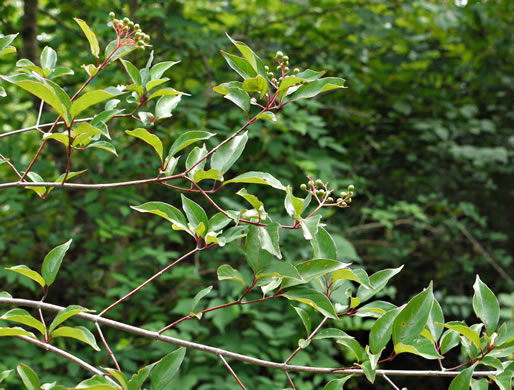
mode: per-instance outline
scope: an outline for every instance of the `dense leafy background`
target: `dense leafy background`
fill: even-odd
[[[278,122],[261,121],[251,127],[249,145],[231,174],[253,170],[267,171],[298,188],[308,174],[328,180],[338,189],[354,182],[358,193],[350,209],[324,213],[324,219],[339,244],[339,258],[362,264],[369,271],[406,264],[385,295],[402,304],[434,279],[434,290],[449,318],[475,321],[470,304],[475,273],[500,296],[504,320],[512,320],[514,304],[512,288],[470,240],[471,235],[508,274],[513,262],[512,222],[514,215],[509,203],[514,193],[512,88],[513,4],[510,0],[484,1],[338,1],[334,0],[244,1],[39,1],[38,33],[40,50],[48,44],[58,52],[60,60],[78,71],[65,79],[65,87],[73,92],[87,77],[79,65],[91,62],[88,45],[72,17],[87,20],[105,44],[114,37],[107,24],[109,10],[133,18],[153,39],[156,61],[181,60],[168,74],[174,88],[189,92],[172,116],[152,129],[169,146],[184,130],[206,130],[218,133],[218,141],[245,122],[244,114],[211,90],[214,85],[233,79],[218,50],[232,50],[224,32],[249,44],[272,66],[272,53],[280,49],[288,54],[293,67],[328,70],[328,75],[344,77],[349,88],[321,96],[313,101],[287,106],[278,116]],[[4,271],[3,266],[24,263],[36,269],[49,249],[70,239],[75,239],[47,301],[62,305],[79,304],[100,310],[194,245],[188,238],[173,231],[162,220],[130,211],[129,206],[155,199],[179,205],[179,193],[156,185],[100,191],[56,191],[44,202],[28,191],[10,189],[0,192],[0,287],[18,297],[36,298],[36,286]],[[219,250],[207,252],[159,279],[109,315],[127,322],[155,330],[189,312],[192,297],[207,284],[216,286],[203,303],[212,306],[238,297],[241,292],[235,282],[216,282],[216,267],[223,262],[237,266],[244,263],[241,245],[235,244]],[[259,357],[281,361],[288,356],[304,329],[286,300],[241,308],[234,307],[208,315],[201,321],[186,321],[170,334]],[[119,120],[110,127],[120,158],[101,151],[80,153],[74,162],[76,169],[88,167],[89,173],[73,181],[110,182],[151,176],[159,166],[152,151],[123,132],[138,126],[127,120]],[[86,374],[76,366],[17,341],[2,340],[1,372],[27,357],[45,381],[59,379],[68,386]],[[239,389],[216,358],[189,350],[182,371],[180,389]],[[168,353],[171,347],[107,330],[122,367],[129,372]],[[1,101],[1,132],[34,125],[37,113],[28,94],[4,85],[9,95]],[[35,132],[0,140],[0,152],[26,167],[41,141]],[[253,389],[286,388],[284,375],[240,363],[232,364],[244,383]],[[296,364],[345,365],[345,354],[324,339],[292,360]],[[60,144],[47,146],[34,171],[51,180],[64,170],[66,159]],[[11,0],[0,4],[1,34],[20,32],[23,7]],[[310,247],[296,245],[299,231],[282,235],[282,249],[289,262],[310,258]],[[268,211],[278,219],[285,217],[282,194],[258,189]],[[111,67],[94,84],[98,89],[106,83],[128,84],[128,79],[120,64]],[[334,325],[366,340],[369,323],[353,318]],[[433,362],[401,357],[387,368],[437,369]],[[93,354],[71,342],[65,346],[98,366],[110,365],[107,354]],[[328,379],[297,374],[295,381],[299,389],[317,389]],[[401,384],[414,388],[442,388],[447,382],[408,379]],[[0,74],[12,73],[14,61],[12,55],[1,59]],[[148,52],[131,53],[130,60],[142,68]],[[16,180],[5,164],[0,166],[1,182]],[[228,191],[218,193],[221,203],[240,202]],[[347,388],[365,388],[365,382],[348,381]],[[43,113],[43,123],[55,120],[50,110]],[[374,388],[387,387],[380,379]],[[13,44],[22,47],[21,35]]]

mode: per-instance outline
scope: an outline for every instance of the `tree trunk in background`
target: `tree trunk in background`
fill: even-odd
[[[37,64],[39,63],[38,58],[37,24],[38,14],[38,0],[24,0],[24,9],[22,33],[23,43],[22,56]]]
[[[23,40],[22,57],[28,59],[34,63],[39,64],[37,32],[38,28],[38,0],[24,0],[24,8],[23,23],[21,35]],[[34,109],[39,110],[40,100],[34,96],[32,98]]]

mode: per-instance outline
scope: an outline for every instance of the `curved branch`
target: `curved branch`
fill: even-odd
[[[228,358],[245,362],[254,365],[291,372],[303,372],[321,374],[347,374],[364,375],[363,369],[345,368],[311,367],[307,366],[291,365],[255,358],[245,355],[225,350],[164,335],[133,326],[124,323],[85,313],[79,313],[74,317],[93,322],[97,322],[113,328],[144,337],[183,347],[197,350],[216,355],[221,355]],[[453,372],[430,370],[377,370],[375,375],[382,376],[420,376],[443,377],[453,378],[459,374],[459,372]],[[0,297],[0,304],[15,305],[42,309],[57,312],[64,310],[64,307],[32,300],[12,298],[4,298]],[[482,371],[473,373],[473,377],[486,377],[490,375],[494,376],[498,375],[497,371]]]

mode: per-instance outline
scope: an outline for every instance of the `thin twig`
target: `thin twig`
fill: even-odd
[[[286,371],[284,371],[284,375],[285,374],[288,381],[290,385],[293,390],[296,390],[296,388],[293,381],[292,380],[288,372]]]
[[[155,279],[167,271],[186,258],[196,252],[200,250],[199,248],[195,248],[178,259],[155,274],[123,297],[118,300],[109,306],[97,315],[100,317],[108,311],[117,305],[130,297]]]
[[[397,387],[385,374],[383,375],[382,375],[385,380],[396,390],[400,390],[399,387]]]
[[[238,383],[243,390],[246,390],[245,386],[242,383],[226,360],[224,359],[223,355],[219,354],[218,357],[221,359],[225,366],[229,371]]]
[[[117,370],[121,371],[121,369],[114,354],[108,344],[98,323],[99,322],[95,322],[95,325],[98,331],[100,337],[109,355],[113,361],[115,365]]]
[[[36,346],[42,349],[50,351],[67,359],[77,364],[81,367],[97,375],[104,376],[110,383],[118,388],[120,387],[119,385],[107,376],[105,376],[105,373],[99,370],[93,366],[88,363],[69,353],[49,344],[43,342],[37,339],[31,337],[25,336],[15,336]]]
[[[218,348],[213,347],[164,335],[133,326],[127,324],[86,313],[79,313],[74,317],[83,319],[94,323],[96,322],[123,331],[154,340],[158,340],[167,343],[216,355],[222,355],[227,358],[241,361],[258,366],[292,372],[304,372],[318,374],[347,374],[364,375],[363,369],[345,368],[313,367],[292,365],[264,360]],[[453,378],[461,372],[456,371],[418,370],[377,370],[376,375],[381,376],[385,375],[392,376],[406,376],[417,377],[424,376]],[[0,304],[4,304],[36,308],[57,312],[64,310],[64,307],[37,301],[23,299],[0,297]],[[486,377],[490,375],[495,376],[499,373],[496,371],[479,371],[473,373],[473,377]]]
[[[312,340],[313,338],[319,331],[328,319],[328,317],[324,317],[323,319],[318,326],[309,336],[306,341],[308,342]],[[294,356],[302,349],[299,347],[297,347],[295,351],[286,359],[284,363],[286,364],[294,358]]]

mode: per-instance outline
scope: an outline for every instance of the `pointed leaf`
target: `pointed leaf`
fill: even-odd
[[[268,84],[266,80],[263,76],[259,74],[255,77],[250,78],[246,79],[243,83],[243,89],[247,92],[251,93],[255,92],[259,92],[260,94],[260,98],[262,99],[265,95],[268,89]]]
[[[44,336],[46,333],[46,328],[43,323],[32,316],[25,310],[16,308],[7,312],[0,317],[0,320],[12,321],[18,323],[29,326],[36,329]]]
[[[313,248],[313,258],[337,259],[337,251],[336,247],[335,242],[328,232],[322,227],[318,227],[318,231],[311,241],[311,244]]]
[[[245,253],[247,261],[251,269],[256,273],[257,273],[264,269],[270,263],[272,255],[267,251],[263,249],[261,242],[261,234],[259,233],[259,229],[263,229],[251,224],[248,229],[247,239],[246,240]]]
[[[175,351],[169,354],[159,361],[156,365],[152,371],[151,378],[152,390],[163,390],[168,389],[170,384],[177,373],[181,365],[184,358],[186,352],[186,348],[180,348]]]
[[[159,156],[162,163],[163,160],[163,146],[161,140],[156,135],[152,134],[143,128],[138,128],[134,130],[126,130],[125,132],[129,135],[136,137],[142,140],[152,146]]]
[[[285,190],[286,188],[280,181],[275,178],[270,174],[265,172],[260,172],[250,171],[252,172],[247,172],[225,182],[224,185],[231,183],[251,183],[267,185],[271,186],[276,189]]]
[[[242,42],[233,40],[228,34],[226,34],[230,41],[234,44],[256,73],[266,78],[267,76],[266,71],[264,65],[262,61],[253,51],[249,46]]]
[[[213,287],[214,286],[210,286],[208,287],[203,289],[199,292],[197,293],[193,299],[193,303],[191,309],[191,310],[193,313],[195,308],[202,298],[209,294]]]
[[[260,279],[264,277],[279,277],[283,279],[293,279],[301,282],[305,282],[304,281],[296,268],[292,264],[285,262],[273,262],[267,266],[256,275],[256,279]]]
[[[187,157],[186,162],[186,170],[189,171],[187,175],[191,178],[194,178],[195,173],[206,166],[206,161],[205,157],[208,153],[204,144],[201,149],[196,145],[191,151]]]
[[[235,104],[245,112],[248,113],[250,108],[250,98],[248,94],[248,93],[241,89],[236,87],[230,87],[228,93],[223,97],[231,101]]]
[[[248,140],[248,133],[246,130],[245,132],[235,137],[230,141],[221,146],[211,157],[211,167],[219,171],[223,174],[227,172],[240,157],[245,147]]]
[[[182,203],[182,207],[185,213],[187,218],[191,225],[196,227],[202,222],[207,230],[209,222],[207,215],[202,207],[182,194],[181,195]]]
[[[0,337],[19,336],[25,336],[33,338],[37,339],[36,338],[36,336],[31,332],[29,332],[24,329],[20,327],[11,327],[13,328],[5,327],[0,327]]]
[[[203,180],[214,180],[222,182],[224,180],[223,176],[219,170],[215,169],[210,169],[206,171],[202,169],[198,169],[198,170],[194,172],[193,179],[194,183],[198,183]]]
[[[105,372],[106,371],[113,377],[121,384],[123,390],[129,389],[128,388],[128,379],[124,373],[118,370],[110,368],[104,368]]]
[[[210,138],[216,134],[204,131],[190,131],[181,135],[175,140],[170,149],[168,156],[174,156],[176,153],[192,144],[202,140],[206,140]]]
[[[443,333],[443,334],[440,340],[440,350],[441,354],[445,354],[450,350],[460,344],[460,338],[459,333],[453,330],[449,329]]]
[[[309,305],[327,317],[334,319],[337,319],[337,314],[332,304],[328,298],[324,295],[318,291],[302,286],[296,286],[286,291],[283,296],[289,299],[305,303]]]
[[[486,284],[481,281],[477,274],[476,280],[473,286],[474,291],[473,302],[473,306],[476,316],[485,324],[489,337],[496,329],[499,321],[500,313],[500,309],[498,301],[496,297]]]
[[[441,325],[458,333],[462,335],[471,342],[478,348],[481,348],[480,336],[477,332],[470,327],[466,326],[464,322],[452,321],[445,324],[436,323],[437,325]]]
[[[459,375],[455,377],[452,381],[448,390],[469,390],[471,383],[472,376],[474,368],[474,366],[473,366],[466,369],[459,373]]]
[[[57,54],[54,49],[48,46],[47,46],[42,50],[40,61],[41,59],[41,65],[47,75],[53,70],[55,69],[57,61]]]
[[[54,338],[61,337],[72,338],[83,342],[91,346],[95,351],[101,351],[97,344],[94,335],[86,328],[81,326],[72,328],[72,327],[61,326],[52,332],[52,337]]]
[[[40,175],[35,172],[31,171],[27,175],[28,178],[33,182],[39,183],[40,182],[44,182],[44,180]],[[47,190],[46,189],[45,187],[44,187],[25,186],[24,188],[33,190],[35,192],[39,195],[41,196],[45,194]],[[67,136],[66,139],[67,141]]]
[[[118,43],[117,39],[115,39],[108,44],[105,49],[105,59],[109,58],[109,63],[113,62],[122,57],[135,50],[137,46],[119,46]]]
[[[291,305],[299,316],[306,330],[308,336],[310,335],[312,323],[309,314],[304,310],[298,307]]]
[[[224,58],[229,66],[240,75],[243,79],[247,79],[251,77],[255,77],[257,74],[250,64],[246,59],[226,52],[221,49],[221,53]]]
[[[37,272],[32,270],[26,266],[24,265],[20,265],[11,267],[4,269],[8,270],[13,271],[21,274],[33,280],[38,283],[41,287],[45,287],[46,283],[45,284],[45,279]]]
[[[349,375],[342,378],[331,380],[333,381],[328,382],[326,386],[322,389],[325,390],[342,390],[344,385],[353,375]]]
[[[261,244],[262,249],[267,251],[279,259],[283,259],[282,258],[279,245],[279,236],[280,224],[273,222],[263,227],[258,227],[258,233]]]
[[[345,80],[340,78],[330,77],[314,81],[302,86],[295,91],[287,100],[289,102],[309,98],[316,96],[321,93],[334,89],[341,88],[345,88],[344,85]]]
[[[274,113],[270,111],[264,111],[266,112],[259,113],[256,118],[259,119],[265,119],[275,122],[277,121],[276,117]]]
[[[167,220],[173,224],[174,229],[179,230],[184,230],[190,232],[187,226],[187,222],[181,211],[173,206],[163,202],[149,202],[136,206],[129,206],[133,209],[137,211],[147,213],[151,213],[159,216]]]
[[[380,352],[384,348],[385,348],[391,338],[392,332],[393,324],[400,311],[403,308],[396,308],[391,310],[386,313],[376,321],[370,331],[369,336],[369,345],[372,352],[376,354]]]
[[[154,65],[151,69],[150,72],[150,80],[156,80],[161,78],[165,71],[176,64],[180,63],[180,61],[166,61]]]
[[[217,271],[218,280],[234,280],[239,282],[242,283],[245,288],[246,288],[246,284],[240,272],[237,270],[231,267],[230,265],[224,264],[219,267]]]
[[[89,41],[92,55],[98,58],[100,50],[98,41],[95,34],[90,28],[86,22],[78,18],[73,19],[77,22],[84,33],[88,41]]]
[[[397,274],[403,269],[403,265],[399,267],[392,269],[386,269],[379,271],[375,273],[369,277],[369,281],[372,287],[371,289],[365,285],[360,285],[357,292],[357,296],[363,302],[371,298],[385,287],[390,279]]]
[[[0,53],[10,45],[19,34],[17,32],[16,34],[12,34],[6,35],[0,38]]]
[[[430,360],[442,359],[444,357],[439,354],[431,340],[424,338],[415,341],[410,344],[404,344],[400,342],[394,345],[394,350],[396,354],[405,353],[409,353],[417,355]]]
[[[96,310],[91,310],[81,306],[75,305],[70,305],[56,315],[49,327],[49,333],[51,334],[54,329],[69,318],[83,312],[93,312]]]
[[[99,141],[92,143],[87,146],[87,149],[92,148],[97,148],[105,150],[115,155],[115,156],[119,156],[118,155],[115,148],[111,143],[104,141]]]
[[[71,116],[74,118],[83,111],[92,106],[119,95],[120,93],[115,91],[114,89],[108,90],[96,90],[88,92],[78,98],[71,104],[70,111]]]
[[[49,73],[47,77],[52,80],[63,76],[69,75],[73,75],[75,73],[74,72],[71,68],[65,67],[56,67],[53,71]]]
[[[41,384],[39,379],[36,373],[28,366],[21,363],[17,365],[17,371],[23,382],[27,390],[40,390]]]
[[[61,264],[63,258],[65,254],[71,245],[72,239],[63,244],[56,247],[49,252],[46,256],[43,262],[42,269],[42,275],[47,285],[50,286],[55,280],[56,276]]]
[[[133,83],[138,86],[141,86],[142,84],[141,76],[138,69],[130,62],[128,60],[120,59],[121,62],[123,66],[129,75]]]

